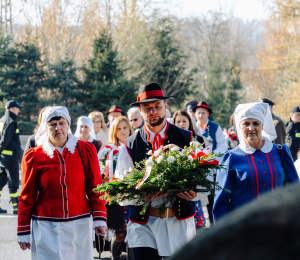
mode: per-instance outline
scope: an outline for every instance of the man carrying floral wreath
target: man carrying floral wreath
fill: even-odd
[[[129,247],[133,248],[134,260],[155,260],[172,255],[179,248],[193,238],[196,233],[194,221],[195,209],[196,201],[200,199],[201,194],[190,190],[178,193],[178,198],[174,202],[169,204],[167,209],[163,214],[159,213],[158,207],[163,204],[168,194],[153,191],[146,195],[141,203],[136,204],[137,201],[133,200],[122,202],[124,206],[129,204],[129,223],[127,229]],[[144,120],[145,124],[140,130],[125,140],[124,145],[120,150],[117,164],[116,177],[122,179],[126,172],[135,165],[148,157],[162,146],[173,144],[181,148],[188,147],[192,139],[192,132],[181,129],[171,124],[166,121],[166,114],[167,104],[166,99],[171,98],[164,95],[160,86],[156,83],[152,83],[140,87],[137,101],[130,106],[137,106]],[[151,197],[151,205],[145,214],[140,214],[145,203],[150,199]]]

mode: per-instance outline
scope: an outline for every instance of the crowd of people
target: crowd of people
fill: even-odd
[[[140,87],[137,100],[127,112],[127,118],[119,106],[113,105],[106,113],[109,122],[105,123],[103,113],[94,110],[87,116],[78,117],[76,131],[73,136],[70,129],[71,119],[67,108],[60,106],[46,107],[40,111],[37,128],[28,140],[22,160],[22,189],[19,197],[18,191],[19,173],[19,162],[21,155],[17,116],[22,106],[15,101],[9,101],[6,105],[6,115],[0,119],[0,150],[1,154],[0,193],[7,182],[13,206],[13,213],[18,215],[18,242],[22,249],[31,249],[32,259],[93,259],[93,243],[101,254],[101,250],[111,250],[113,259],[120,259],[123,251],[127,249],[127,258],[137,260],[162,259],[171,255],[194,237],[197,231],[206,226],[203,207],[207,207],[211,227],[225,215],[252,200],[256,200],[264,193],[275,190],[286,184],[299,181],[296,167],[300,168],[300,128],[300,107],[292,107],[289,121],[286,125],[271,112],[275,103],[263,97],[258,103],[239,104],[230,119],[230,128],[222,130],[221,126],[209,119],[213,112],[212,108],[204,101],[190,101],[186,103],[186,109],[176,111],[172,118],[167,103],[168,96],[164,96],[162,89],[157,83],[151,83]],[[100,198],[101,194],[97,194],[92,190],[104,180],[109,181],[121,176],[137,163],[147,158],[149,150],[156,151],[160,146],[172,143],[182,148],[189,145],[192,140],[197,140],[204,147],[211,147],[214,152],[221,155],[219,164],[225,167],[213,175],[214,181],[222,188],[217,190],[215,196],[190,190],[178,193],[178,200],[171,204],[162,216],[157,210],[167,195],[158,192],[148,194],[138,205],[136,200],[124,201],[119,205],[114,204],[110,205]],[[145,215],[139,214],[144,203],[148,202],[151,194],[151,206]],[[1,207],[0,213],[7,213]]]

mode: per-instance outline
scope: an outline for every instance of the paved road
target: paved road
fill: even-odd
[[[5,186],[2,193],[0,207],[7,210],[9,214],[0,214],[0,259],[7,260],[29,260],[31,259],[29,250],[24,251],[20,249],[18,243],[16,242],[17,238],[17,216],[10,214],[12,206],[9,202],[9,192],[7,186]],[[107,260],[111,259],[111,252],[104,252],[100,259]],[[97,251],[94,248],[94,259],[99,259]],[[205,216],[208,221],[208,217],[207,213],[206,208],[204,208]],[[209,223],[206,225],[209,226]]]
[[[0,214],[0,259],[7,260],[30,260],[31,258],[29,249],[25,251],[21,250],[17,242],[16,243],[17,237],[17,216],[10,214],[12,206],[9,202],[9,192],[7,186],[5,186],[1,197],[1,202],[0,207],[7,210],[9,214]],[[103,252],[101,259],[106,260],[111,260],[111,252]],[[99,259],[97,251],[94,248],[94,259]]]

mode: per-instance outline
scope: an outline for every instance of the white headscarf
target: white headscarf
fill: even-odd
[[[84,125],[90,128],[91,132],[90,130],[90,137],[94,139],[96,138],[96,135],[95,134],[93,122],[91,118],[85,116],[81,116],[81,118],[80,116],[77,122],[77,128],[75,134],[75,136],[79,138],[80,127],[83,125]]]
[[[244,142],[244,138],[242,132],[240,128],[240,124],[243,120],[251,118],[254,119],[259,120],[263,125],[262,136],[266,138],[270,141],[272,142],[273,140],[277,138],[277,136],[270,109],[268,104],[264,103],[248,103],[244,104],[239,104],[235,110],[235,122],[238,136],[240,143]]]
[[[48,121],[54,117],[62,117],[66,119],[68,121],[69,125],[69,133],[71,133],[70,127],[71,123],[71,119],[68,111],[66,107],[60,106],[54,106],[50,107],[50,106],[43,111],[42,116],[42,120],[40,125],[35,135],[35,139],[37,146],[38,146],[46,142],[48,138],[47,127],[47,125]]]

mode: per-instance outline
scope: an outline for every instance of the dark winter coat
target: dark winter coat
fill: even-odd
[[[19,135],[19,130],[17,126],[17,115],[7,110],[6,110],[5,114],[0,120],[0,166],[5,167],[7,166],[9,162],[14,160],[16,161],[21,159],[22,153],[21,145]]]
[[[272,113],[272,117],[276,132],[277,136],[277,137],[273,142],[273,143],[278,144],[285,144],[285,140],[286,134],[285,125],[283,121],[278,117],[276,116]]]
[[[300,123],[294,123],[291,119],[286,125],[286,136],[285,143],[289,148],[290,149],[294,162],[297,158],[297,154],[300,149]]]

